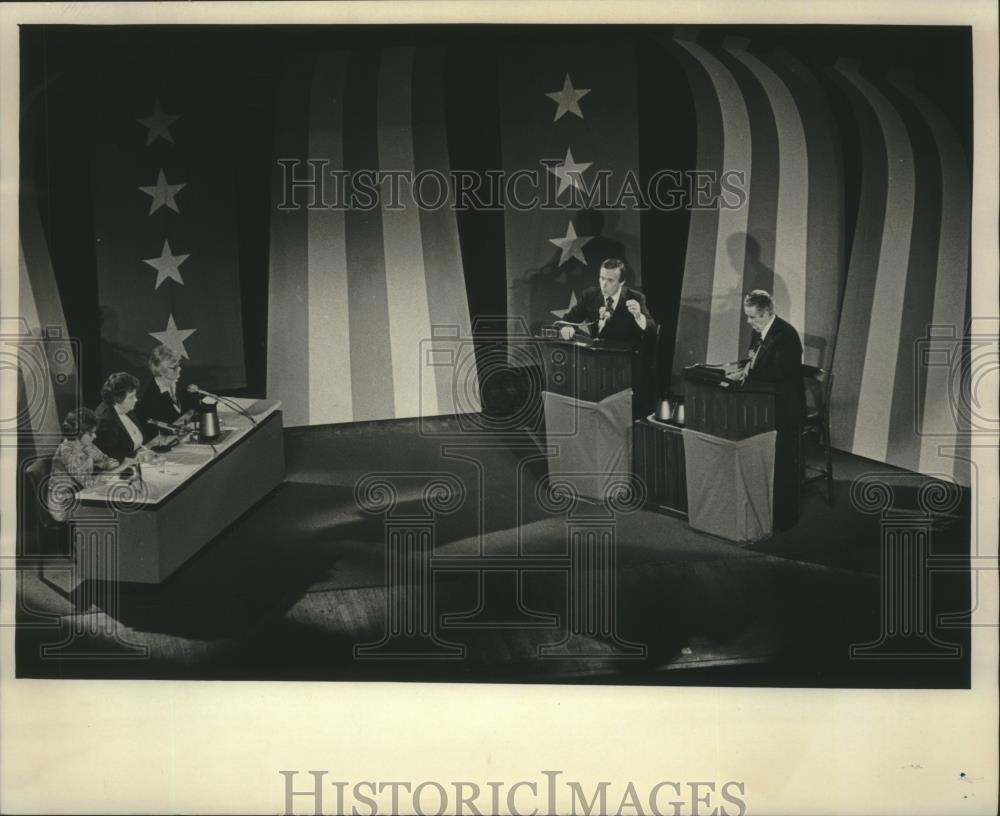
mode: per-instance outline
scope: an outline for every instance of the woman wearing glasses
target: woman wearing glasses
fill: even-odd
[[[148,362],[148,368],[154,379],[145,387],[136,406],[136,413],[142,421],[153,420],[169,424],[174,423],[180,416],[197,407],[198,395],[187,390],[191,385],[181,389],[179,382],[181,371],[181,356],[173,349],[165,345],[159,345],[152,350]]]

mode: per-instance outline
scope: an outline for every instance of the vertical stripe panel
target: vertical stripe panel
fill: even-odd
[[[61,421],[67,412],[79,407],[80,399],[77,371],[78,363],[70,338],[68,328],[44,230],[41,222],[38,198],[33,179],[24,179],[21,184],[19,208],[20,254],[20,286],[21,316],[30,317],[29,326],[34,336],[45,337],[44,353],[39,361],[46,366],[45,399],[53,411],[50,418],[46,409],[44,420],[39,424],[39,430],[45,434],[55,433],[57,440],[61,437]],[[30,160],[29,151],[22,151],[22,160]]]
[[[38,346],[29,342],[17,351],[19,373],[23,384],[24,404],[18,403],[17,410],[19,415],[25,414],[36,447],[42,441],[58,444],[61,418],[55,399],[51,374],[46,355],[38,352]],[[33,339],[43,336],[46,325],[43,321],[31,278],[23,244],[19,242],[19,315],[26,323]],[[4,321],[3,330],[8,331],[14,321]],[[11,340],[5,338],[4,346]]]
[[[673,371],[678,374],[685,366],[701,362],[725,362],[710,359],[708,355],[712,284],[715,265],[716,237],[719,227],[719,213],[717,209],[694,209],[688,201],[690,216],[680,304],[677,322]],[[687,49],[680,47],[673,39],[667,48],[681,65],[690,85],[696,114],[697,145],[695,169],[720,172],[723,168],[724,137],[721,109],[704,66],[691,57]]]
[[[884,136],[870,106],[852,83],[845,82],[834,72],[835,79],[847,94],[856,118],[860,137],[861,169],[858,204],[845,291],[839,320],[833,369],[835,377],[831,399],[831,433],[835,447],[852,452],[856,426],[859,422],[858,405],[860,399],[861,379],[873,316],[872,307],[878,269],[879,249],[884,227],[888,174],[887,155]]]
[[[777,131],[771,106],[759,81],[747,67],[731,53],[736,49],[744,50],[748,41],[742,37],[727,37],[723,42],[722,60],[737,82],[745,100],[750,128],[752,165],[754,169],[753,185],[747,204],[747,232],[745,240],[746,251],[741,292],[757,288],[773,293],[780,314],[787,319],[787,311],[783,305],[787,300],[785,281],[777,277],[774,264],[780,170]],[[742,350],[749,348],[752,330],[747,321],[740,319],[738,348],[742,357]]]
[[[309,379],[309,406],[310,424],[353,421],[350,344],[351,313],[348,307],[347,260],[344,212],[340,209],[316,208],[308,213],[308,336],[310,365],[317,367],[317,375]],[[332,181],[328,171],[343,169],[343,98],[348,59],[347,52],[319,56],[311,89],[310,108],[309,158],[329,161],[325,183],[329,187]],[[332,203],[335,198],[332,191],[325,197]]]
[[[422,377],[421,354],[423,345],[430,341],[430,315],[423,257],[419,211],[414,201],[403,199],[401,209],[391,209],[392,202],[382,197],[382,217],[388,311],[389,342],[391,347],[395,411],[397,417],[439,414],[434,367],[422,370],[430,376]],[[385,49],[382,56],[379,79],[377,142],[382,170],[404,171],[412,177],[414,170],[411,88],[414,48]]]
[[[913,471],[919,469],[920,445],[915,424],[923,400],[925,380],[915,366],[915,349],[932,321],[941,208],[941,173],[937,150],[927,125],[906,99],[890,88],[884,91],[904,120],[913,147],[915,175],[915,200],[913,228],[909,251],[909,262],[905,296],[901,304],[902,318],[894,388],[892,394],[886,462]]]
[[[861,93],[873,108],[885,136],[889,174],[886,198],[886,219],[880,244],[877,277],[871,312],[876,317],[870,324],[868,343],[865,356],[852,452],[884,462],[888,445],[890,402],[885,391],[895,379],[897,350],[900,342],[901,308],[905,293],[910,239],[913,225],[915,184],[912,149],[901,118],[885,97],[852,66],[838,64],[837,68]]]
[[[773,112],[777,133],[779,161],[778,184],[778,198],[775,233],[774,276],[776,281],[783,281],[784,287],[775,286],[776,309],[804,335],[811,330],[806,316],[806,242],[809,194],[808,155],[803,124],[793,98],[787,87],[769,67],[745,49],[735,49],[731,52],[750,69],[763,87]]]
[[[932,348],[945,354],[953,353],[958,339],[964,334],[966,322],[966,298],[968,285],[971,193],[968,163],[955,128],[939,108],[907,78],[897,76],[889,79],[916,107],[930,128],[939,156],[941,183],[941,218],[937,233],[936,278],[931,323],[946,335],[932,344]],[[951,410],[951,369],[946,366],[924,366],[922,373],[926,383],[921,410],[919,471],[926,473],[951,473],[956,480],[965,485],[970,485],[968,466],[939,451],[939,447],[959,444],[959,431]],[[920,366],[925,362],[915,355],[915,365]]]
[[[803,64],[786,52],[779,51],[767,62],[789,90],[801,121],[807,159],[806,200],[804,209],[807,214],[803,234],[805,257],[804,301],[803,362],[829,370],[832,368],[843,283],[846,275],[844,224],[844,171],[837,126],[831,110],[829,96],[818,80]]]
[[[435,375],[438,409],[442,413],[481,411],[470,317],[453,197],[450,190],[445,205],[437,210],[419,209],[420,227],[423,240],[423,255],[431,328],[438,336],[452,334],[459,339],[435,341],[434,363],[448,357],[446,350],[455,349],[456,356],[450,362],[429,368],[426,354],[420,360],[422,376]],[[413,91],[413,139],[415,166],[419,170],[435,170],[448,177],[451,167],[449,158],[444,93],[446,55],[444,49],[420,49],[415,56]],[[428,193],[436,196],[436,183],[428,182]],[[456,401],[456,389],[462,390]]]
[[[345,227],[351,336],[350,352],[353,416],[356,421],[391,418],[395,415],[393,360],[390,352],[389,337],[392,328],[389,318],[383,235],[382,211],[375,194],[366,188],[373,185],[357,178],[353,187],[358,199],[345,213]],[[354,51],[350,61],[345,89],[344,121],[348,126],[343,135],[344,170],[373,173],[379,170],[377,99],[380,70],[380,54],[376,51]]]
[[[272,201],[276,202],[272,213],[269,268],[267,378],[267,397],[282,400],[285,425],[291,426],[309,424],[309,372],[311,351],[309,344],[307,303],[309,294],[307,241],[308,215],[304,208],[309,199],[309,190],[298,190],[296,198],[304,206],[280,209],[285,194],[283,172],[276,160],[273,172]],[[306,160],[308,147],[308,94],[313,67],[312,60],[300,59],[288,67],[282,80],[275,107],[275,158]],[[300,167],[297,176],[304,179],[310,170]]]
[[[713,362],[732,360],[739,356],[739,333],[743,315],[741,303],[742,281],[745,253],[745,242],[740,239],[747,231],[747,207],[736,209],[720,209],[719,216],[714,268],[707,359]],[[745,172],[744,182],[747,189],[752,187],[749,122],[745,102],[731,73],[703,47],[692,41],[678,40],[679,44],[689,52],[705,69],[713,85],[721,108],[724,143],[722,168],[726,169]]]

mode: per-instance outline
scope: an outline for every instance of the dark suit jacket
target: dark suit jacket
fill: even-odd
[[[189,394],[183,387],[177,386],[176,391],[181,411],[176,409],[168,394],[160,391],[154,379],[146,385],[135,407],[135,413],[143,420],[151,419],[170,424],[176,420],[184,413],[197,407],[199,397],[195,394]]]
[[[580,300],[562,319],[576,324],[583,321],[594,321],[590,327],[591,335],[603,339],[629,343],[635,348],[640,349],[655,337],[656,325],[648,310],[643,293],[626,285],[622,289],[616,309],[606,323],[602,332],[597,333],[597,325],[600,309],[606,300],[598,287],[585,290]],[[646,328],[642,331],[626,307],[625,302],[632,298],[639,302],[642,314],[646,315]]]
[[[748,375],[748,383],[766,383],[773,386],[775,394],[775,425],[776,431],[773,504],[775,528],[788,529],[797,522],[799,515],[799,478],[798,445],[801,425],[805,415],[805,394],[801,368],[803,351],[799,335],[793,326],[779,317],[776,318],[762,343],[758,332],[753,333],[751,348],[757,346],[757,356]]]
[[[136,449],[131,437],[122,422],[116,410],[109,404],[102,402],[95,411],[98,421],[95,443],[98,448],[107,455],[120,461],[135,455]],[[147,441],[156,435],[157,431],[153,428],[149,427],[132,411],[128,415],[143,434],[143,442]]]
[[[755,331],[752,336],[751,348],[758,347],[756,359],[748,375],[748,381],[772,383],[775,387],[775,421],[778,432],[797,430],[805,417],[805,393],[801,369],[803,349],[798,333],[788,322],[776,316],[766,338],[761,342],[760,334]]]

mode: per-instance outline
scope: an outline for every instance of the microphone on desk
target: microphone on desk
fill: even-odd
[[[186,390],[190,393],[196,394],[222,401],[222,397],[212,393],[200,389],[197,385],[189,384]]]
[[[227,398],[216,394],[205,391],[193,384],[190,384],[186,387],[188,392],[213,399],[230,407],[250,420],[252,425],[256,426],[257,422],[253,416],[246,411],[243,407]]]
[[[177,428],[171,425],[160,421],[150,419],[146,420],[147,424],[160,430],[168,433],[172,435],[176,435],[180,432]]]

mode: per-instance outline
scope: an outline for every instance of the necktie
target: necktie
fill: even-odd
[[[752,345],[751,350],[753,353],[751,357],[749,365],[748,370],[754,366],[757,356],[763,343],[762,338],[758,336],[755,341]]]
[[[609,313],[613,312],[613,297],[607,297],[606,302],[606,308]]]

